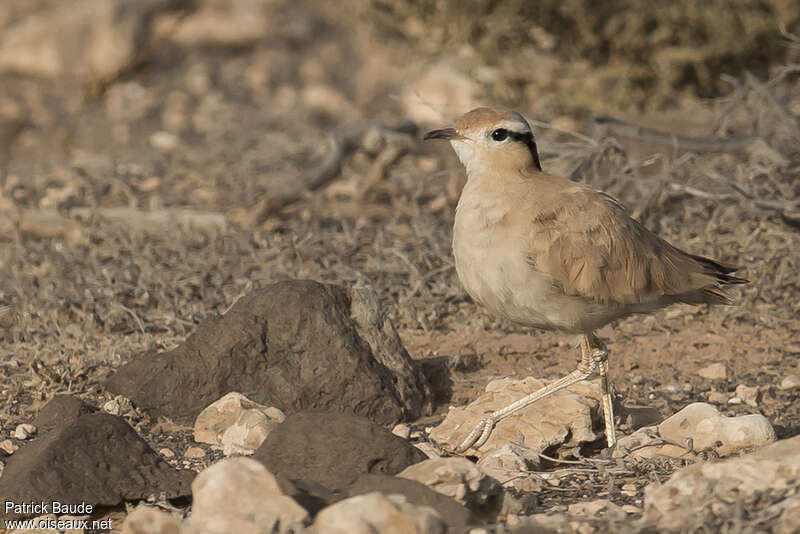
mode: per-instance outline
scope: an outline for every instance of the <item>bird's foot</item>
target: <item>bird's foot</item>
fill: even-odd
[[[490,436],[495,424],[495,420],[492,418],[485,418],[480,421],[472,431],[455,450],[455,453],[462,454],[471,447],[478,448],[486,442]]]

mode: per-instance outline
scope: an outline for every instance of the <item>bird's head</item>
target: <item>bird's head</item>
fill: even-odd
[[[541,170],[537,149],[530,126],[523,116],[516,112],[483,108],[477,108],[461,116],[452,127],[433,130],[424,135],[424,139],[444,139],[450,142],[469,175],[486,171],[505,169],[532,169]]]

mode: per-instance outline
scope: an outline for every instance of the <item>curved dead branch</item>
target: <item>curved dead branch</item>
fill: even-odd
[[[297,177],[297,179],[276,186],[270,194],[245,210],[243,216],[235,217],[239,223],[248,226],[256,226],[261,224],[270,216],[287,206],[301,199],[306,192],[316,190],[340,174],[343,160],[352,152],[360,146],[366,133],[372,129],[376,129],[411,135],[416,135],[418,129],[416,124],[410,121],[405,121],[395,125],[383,125],[370,120],[358,123],[343,126],[336,129],[327,136],[328,153],[319,165]]]

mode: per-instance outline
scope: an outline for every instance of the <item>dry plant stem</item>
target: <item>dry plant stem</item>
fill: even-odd
[[[132,207],[90,208],[74,208],[69,211],[70,216],[87,219],[94,216],[123,224],[132,229],[144,231],[154,231],[158,233],[164,233],[177,226],[192,228],[200,231],[215,232],[225,231],[227,222],[224,214],[211,211],[196,210],[180,208],[166,208],[149,210]]]
[[[613,447],[616,443],[616,436],[612,395],[612,387],[608,373],[608,361],[605,359],[599,362],[599,373],[601,377],[601,384],[603,413],[605,426],[606,436],[608,447]]]
[[[628,123],[620,120],[608,117],[598,117],[594,119],[594,123],[618,135],[629,138],[633,138],[648,142],[672,146],[676,148],[698,152],[736,152],[747,148],[762,138],[758,137],[746,137],[727,139],[710,139],[682,136]]]
[[[796,131],[800,131],[800,123],[786,107],[778,101],[774,95],[769,90],[766,84],[757,79],[752,73],[747,72],[745,76],[746,84],[757,94],[763,98],[774,108],[780,118],[788,123]]]
[[[592,334],[588,334],[581,340],[581,361],[573,372],[493,413],[488,417],[480,421],[472,431],[455,450],[459,455],[471,447],[479,448],[488,440],[495,425],[503,419],[520,411],[535,402],[580,381],[588,379],[599,367],[603,381],[603,405],[608,447],[613,447],[616,442],[613,411],[607,372],[607,352],[598,338]]]
[[[368,175],[367,180],[358,194],[358,199],[363,199],[368,192],[374,188],[377,184],[383,180],[387,173],[388,168],[402,156],[408,152],[408,146],[399,144],[395,144],[387,147],[379,154],[372,167]]]
[[[668,183],[669,187],[673,190],[681,192],[695,197],[718,201],[728,201],[741,202],[748,204],[757,209],[776,211],[789,224],[796,225],[800,224],[800,201],[784,200],[772,200],[755,198],[746,193],[734,184],[728,184],[737,194],[713,193],[696,188],[688,185],[676,183]]]
[[[373,128],[411,135],[415,135],[417,131],[417,125],[410,121],[406,121],[396,125],[383,125],[370,121],[339,127],[327,136],[327,140],[329,148],[327,154],[320,165],[279,187],[269,195],[247,209],[247,216],[244,222],[250,226],[256,226],[261,224],[270,216],[284,207],[301,199],[306,192],[316,190],[340,174],[343,159],[360,145],[363,137],[366,132]]]

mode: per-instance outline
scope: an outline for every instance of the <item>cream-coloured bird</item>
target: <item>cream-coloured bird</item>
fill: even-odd
[[[453,127],[430,131],[423,138],[448,140],[466,169],[467,179],[456,209],[453,237],[453,250],[458,277],[470,296],[496,316],[533,327],[582,335],[580,364],[572,373],[486,417],[455,450],[460,453],[485,443],[497,422],[548,395],[600,372],[607,443],[611,448],[616,442],[611,392],[608,375],[607,350],[593,332],[611,322],[634,313],[646,313],[679,302],[694,304],[732,304],[724,286],[748,282],[731,274],[739,268],[679,250],[631,218],[620,203],[608,194],[542,171],[531,128],[520,113],[479,108],[464,114]]]

